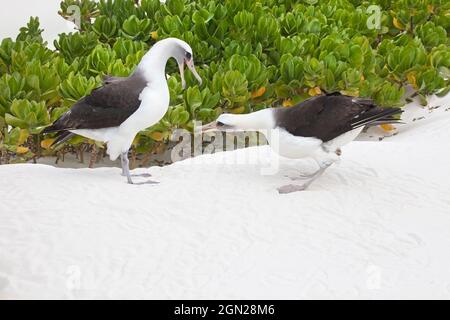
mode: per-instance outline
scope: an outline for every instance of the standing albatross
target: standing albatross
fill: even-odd
[[[179,66],[183,88],[185,88],[184,69],[186,64],[201,85],[202,80],[196,71],[193,60],[192,48],[185,42],[175,38],[169,38],[157,42],[144,56],[134,72],[127,78],[111,77],[105,77],[103,86],[94,90],[91,94],[81,99],[68,111],[42,132],[45,134],[58,132],[54,145],[63,143],[75,135],[80,135],[95,140],[107,143],[109,157],[114,161],[120,156],[122,165],[123,175],[127,177],[128,183],[133,184],[129,168],[128,152],[137,133],[157,123],[165,114],[169,106],[170,96],[165,74],[165,69],[167,62],[170,58],[175,58]]]
[[[317,162],[319,169],[315,174],[300,177],[308,179],[303,185],[289,184],[278,189],[279,193],[288,193],[305,190],[311,183],[322,175],[328,167],[338,160],[341,153],[341,147],[355,139],[366,125],[367,126],[399,122],[395,117],[403,112],[397,108],[382,108],[375,105],[373,101],[369,99],[346,96],[339,93],[333,93],[325,95],[314,97],[289,108],[269,108],[245,115],[223,114],[214,122],[202,127],[201,131],[206,132],[212,130],[230,131],[243,130],[256,130],[266,135],[272,148],[282,156],[293,159],[310,157]],[[271,135],[273,129],[277,129],[277,134]],[[299,180],[298,176],[292,180]]]

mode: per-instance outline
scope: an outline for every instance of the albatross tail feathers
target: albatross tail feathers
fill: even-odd
[[[67,141],[72,138],[75,134],[69,131],[61,131],[56,135],[55,139],[56,137],[55,141],[50,146],[54,148],[61,144]]]
[[[365,113],[361,116],[357,118],[351,123],[352,128],[354,129],[365,126],[371,126],[383,124],[392,124],[401,123],[400,119],[396,117],[402,113],[403,113],[403,110],[396,108],[384,108],[376,107],[371,110]]]
[[[56,133],[55,137],[55,141],[52,143],[51,147],[55,147],[67,141],[72,138],[75,134],[70,131],[66,128],[60,125],[60,121],[59,120],[54,123],[46,128],[42,131],[42,134],[46,135],[47,134]]]
[[[45,128],[42,132],[42,134],[46,134],[58,132],[64,130],[60,128],[59,128],[55,123]]]

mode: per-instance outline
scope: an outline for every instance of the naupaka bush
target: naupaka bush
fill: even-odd
[[[52,139],[40,135],[41,130],[66,111],[79,99],[101,85],[104,75],[126,76],[131,73],[147,50],[158,40],[169,37],[180,37],[192,46],[203,84],[200,88],[187,72],[188,89],[183,92],[175,62],[168,65],[171,107],[160,123],[140,133],[134,141],[133,158],[148,158],[150,154],[164,151],[172,131],[177,128],[192,130],[194,121],[212,121],[222,112],[245,113],[273,106],[288,107],[311,96],[336,91],[355,96],[371,97],[382,106],[402,106],[409,97],[405,97],[405,87],[409,85],[425,104],[426,96],[435,93],[443,95],[449,91],[450,55],[448,31],[450,27],[450,2],[443,0],[389,0],[366,1],[344,0],[230,0],[226,1],[208,0],[168,0],[164,5],[158,0],[100,0],[64,0],[59,15],[78,24],[79,32],[63,34],[53,43],[55,50],[51,50],[43,40],[38,18],[32,18],[16,39],[4,39],[0,46],[0,162],[24,161],[42,156],[69,152],[98,151],[103,145],[80,137],[75,138],[55,150],[48,149]]]

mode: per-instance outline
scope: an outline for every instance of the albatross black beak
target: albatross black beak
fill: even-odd
[[[202,80],[199,74],[198,74],[194,65],[193,59],[192,58],[190,59],[184,59],[184,62],[180,64],[179,63],[180,74],[182,82],[182,86],[184,90],[186,87],[186,82],[184,76],[184,65],[186,64],[190,70],[193,74],[195,78],[196,78],[200,85],[202,85]]]

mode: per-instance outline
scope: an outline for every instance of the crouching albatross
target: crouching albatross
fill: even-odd
[[[338,92],[325,95],[314,97],[289,108],[269,108],[245,115],[223,114],[214,122],[201,127],[202,132],[213,130],[227,131],[250,130],[259,131],[267,137],[269,143],[278,154],[287,158],[296,159],[309,157],[315,160],[319,167],[318,171],[311,175],[304,175],[292,178],[292,180],[308,179],[305,184],[289,184],[278,189],[279,193],[288,193],[305,190],[310,184],[322,175],[329,166],[338,161],[341,154],[341,147],[355,139],[365,126],[393,123],[398,123],[396,116],[402,113],[399,108],[383,108],[376,106],[372,100],[342,95]]]
[[[128,183],[133,184],[129,168],[128,152],[136,135],[140,131],[157,123],[165,114],[168,108],[170,98],[165,73],[166,62],[171,58],[175,58],[178,64],[181,76],[183,88],[185,87],[184,68],[186,64],[201,85],[202,81],[194,66],[192,49],[187,43],[175,38],[169,38],[157,42],[144,56],[134,72],[127,78],[111,77],[105,77],[103,86],[92,91],[92,93],[78,101],[73,107],[42,132],[45,134],[57,132],[56,140],[53,145],[63,143],[75,135],[80,135],[95,140],[107,143],[107,151],[110,157],[114,162],[120,155],[122,166],[122,174],[127,177]]]

